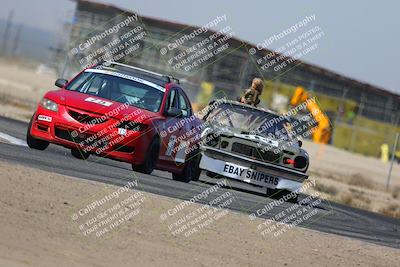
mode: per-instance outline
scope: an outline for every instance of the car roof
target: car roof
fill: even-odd
[[[109,61],[105,61],[91,68],[107,70],[114,71],[118,72],[122,74],[131,75],[141,79],[146,80],[160,86],[165,87],[166,84],[170,83],[179,84],[179,79],[178,79],[171,75],[162,74],[130,65],[114,62]]]

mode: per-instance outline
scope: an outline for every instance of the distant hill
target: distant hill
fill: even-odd
[[[51,56],[52,52],[50,48],[55,46],[57,38],[57,34],[53,32],[47,31],[29,26],[25,25],[21,25],[20,39],[19,40],[16,52],[16,56],[26,57],[30,58],[46,63],[48,62]],[[16,34],[17,30],[20,25],[21,24],[13,23],[12,24],[9,31],[7,45],[6,54],[11,55],[14,44]],[[0,19],[0,50],[3,46],[4,36],[6,25],[6,20]]]

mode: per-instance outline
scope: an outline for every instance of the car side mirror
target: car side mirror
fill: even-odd
[[[68,80],[64,79],[58,79],[55,81],[55,85],[60,88],[63,88],[68,82]]]
[[[299,147],[302,147],[303,143],[301,140],[298,140],[298,143]]]
[[[180,109],[173,107],[171,108],[169,108],[166,113],[167,116],[170,117],[181,117],[182,115],[182,111]]]

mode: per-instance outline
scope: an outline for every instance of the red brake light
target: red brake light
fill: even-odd
[[[294,160],[293,159],[285,158],[283,160],[284,165],[285,164],[289,164],[293,165],[294,164]]]

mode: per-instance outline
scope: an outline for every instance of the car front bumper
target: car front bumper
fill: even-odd
[[[304,180],[308,178],[308,175],[291,169],[247,158],[228,152],[208,147],[206,148],[202,147],[202,157],[200,163],[200,168],[217,174],[221,176],[264,187],[276,189],[286,189],[293,192],[299,192]]]
[[[116,119],[110,118],[107,122],[91,125],[81,123],[70,116],[65,106],[59,105],[58,112],[51,111],[39,106],[33,118],[30,133],[34,138],[43,140],[69,148],[74,149],[79,149],[83,151],[103,157],[107,157],[122,161],[138,164],[142,163],[144,159],[150,139],[146,132],[138,132],[123,130],[114,127],[117,121]]]

